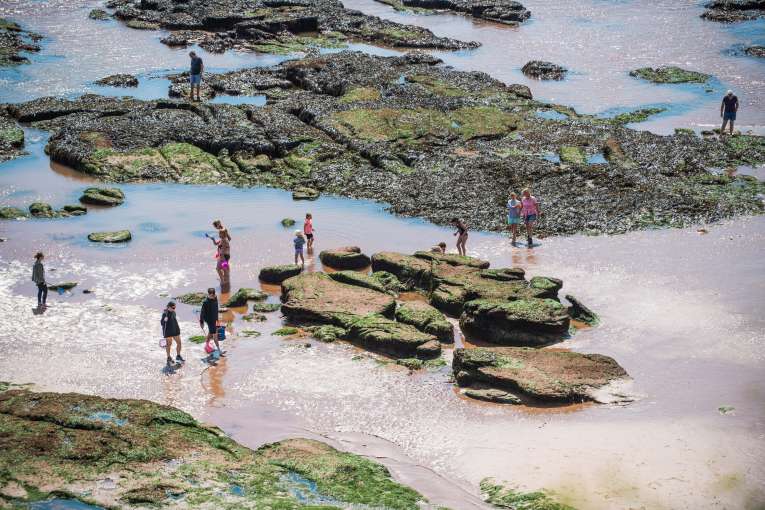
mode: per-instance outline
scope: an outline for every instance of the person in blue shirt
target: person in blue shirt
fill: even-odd
[[[295,256],[295,264],[297,264],[299,258],[303,267],[304,267],[305,263],[304,259],[303,248],[305,244],[305,239],[302,231],[296,229],[295,233],[295,237],[293,240]]]
[[[515,247],[518,231],[518,227],[521,223],[521,211],[522,205],[521,201],[517,199],[516,193],[511,193],[510,198],[507,203],[507,220],[512,233],[512,240],[511,244]]]
[[[200,93],[202,74],[204,70],[204,64],[202,59],[193,51],[188,54],[191,60],[190,65],[190,88],[191,86],[190,97],[190,101],[201,101],[200,97]],[[194,97],[194,91],[196,87],[196,100]]]

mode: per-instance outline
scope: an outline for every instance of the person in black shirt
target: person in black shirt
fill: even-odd
[[[739,102],[737,96],[735,96],[732,90],[728,90],[726,95],[723,97],[720,110],[720,114],[723,119],[721,130],[720,132],[721,136],[725,134],[726,123],[730,122],[730,134],[732,135],[734,131],[734,123],[736,119],[736,114],[739,106]]]
[[[200,97],[200,93],[202,74],[204,70],[204,64],[201,58],[197,56],[193,50],[189,55],[191,59],[190,70],[190,88],[191,86],[190,97],[191,101],[195,100],[194,95],[194,91],[196,87],[196,101],[201,101]]]
[[[467,227],[463,221],[457,218],[452,218],[451,222],[457,230],[454,234],[457,238],[457,247],[459,255],[464,256],[466,255],[466,243],[468,236],[468,231]]]
[[[208,328],[207,341],[213,340],[217,349],[222,357],[225,351],[221,350],[219,345],[217,331],[217,323],[219,312],[218,302],[215,290],[214,288],[208,288],[208,292],[207,296],[203,302],[200,313],[199,320],[200,327],[204,328],[205,323]]]
[[[176,343],[176,356],[175,361],[182,364],[185,360],[181,357],[181,346],[180,329],[176,315],[176,306],[175,302],[171,301],[163,312],[161,322],[163,332],[163,336],[166,341],[167,363],[168,367],[173,365],[173,360],[171,356],[171,347],[174,339]]]

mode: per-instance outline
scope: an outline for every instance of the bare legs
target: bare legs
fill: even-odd
[[[299,259],[301,262],[301,264],[304,268],[305,264],[304,256],[302,251],[296,251],[295,254],[295,259],[294,263],[297,265]],[[309,244],[309,250],[311,249]],[[311,241],[308,242],[310,243]]]
[[[174,336],[170,337],[166,337],[166,350],[168,362],[172,359],[171,354],[171,349],[173,341],[174,340],[176,344],[176,353],[178,358],[182,357],[181,356],[181,340],[180,336]]]
[[[468,234],[467,233],[463,233],[458,236],[457,243],[456,245],[459,255],[464,256],[466,255],[466,247],[465,247],[468,236]]]
[[[512,234],[512,244],[515,245],[517,237],[518,231],[518,225],[514,223],[510,225],[510,226]]]

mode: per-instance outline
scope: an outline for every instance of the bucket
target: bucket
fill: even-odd
[[[226,333],[226,326],[224,325],[219,325],[218,327],[217,325],[218,340],[221,341],[225,340],[226,336],[225,331]]]

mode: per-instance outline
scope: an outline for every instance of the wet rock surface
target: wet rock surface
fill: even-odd
[[[139,83],[138,78],[133,75],[127,74],[114,74],[100,79],[95,82],[98,85],[104,86],[121,87],[137,87]]]
[[[301,266],[294,264],[289,264],[285,265],[269,266],[261,268],[259,274],[259,279],[267,283],[280,283],[287,279],[300,274],[302,270]]]
[[[699,72],[686,70],[675,66],[662,66],[654,68],[647,67],[636,69],[629,72],[630,76],[647,80],[654,83],[665,84],[688,83],[706,83],[712,76]]]
[[[400,10],[412,9],[417,10],[427,10],[450,11],[469,15],[473,17],[489,20],[513,26],[517,26],[531,17],[531,13],[519,2],[511,0],[402,0],[378,0]]]
[[[79,200],[82,204],[87,204],[105,206],[117,206],[123,204],[125,197],[124,192],[117,188],[107,188],[91,187],[84,190],[82,195]]]
[[[754,20],[765,16],[765,0],[713,0],[705,5],[705,10],[701,17],[712,21],[725,22],[737,22],[741,21]]]
[[[327,250],[320,251],[319,258],[323,264],[332,268],[339,269],[361,269],[369,266],[371,262],[369,257],[361,252],[360,248],[356,246],[348,246]]]
[[[122,243],[130,241],[132,238],[132,233],[128,230],[121,230],[119,231],[96,232],[88,234],[88,238],[91,242],[108,243]]]
[[[568,70],[564,67],[550,62],[540,61],[529,61],[521,68],[524,75],[534,78],[544,80],[563,80]]]
[[[17,24],[4,18],[0,18],[0,67],[12,66],[20,64],[29,63],[29,59],[21,54],[25,52],[39,52],[40,46],[36,43],[43,37],[39,35],[25,30]]]
[[[532,298],[507,301],[484,299],[473,300],[465,303],[459,325],[467,334],[495,344],[517,346],[540,346],[558,342],[565,338],[568,334],[570,319],[566,308],[556,300]]]
[[[15,158],[26,153],[23,151],[25,139],[24,131],[10,118],[0,109],[0,162]]]
[[[745,53],[752,56],[761,58],[765,58],[765,46],[754,45],[746,48]]]
[[[217,428],[197,422],[193,417],[177,409],[143,400],[109,399],[72,393],[34,393],[24,390],[0,391],[0,468],[4,474],[0,482],[0,506],[29,506],[35,501],[66,497],[66,507],[137,508],[176,506],[181,498],[187,507],[298,508],[323,506],[391,508],[413,510],[420,509],[425,499],[412,489],[394,482],[386,468],[362,457],[338,451],[323,443],[306,439],[292,439],[266,445],[254,451],[239,445]]]
[[[617,232],[660,226],[683,226],[763,211],[762,184],[737,177],[727,182],[709,180],[710,169],[765,161],[763,137],[744,135],[722,139],[681,136],[661,136],[625,128],[620,122],[576,114],[573,110],[552,105],[567,116],[565,120],[546,120],[536,113],[551,106],[530,100],[525,92],[479,73],[460,72],[438,65],[438,58],[417,53],[396,57],[378,57],[352,52],[342,52],[260,68],[209,76],[205,83],[211,93],[266,94],[267,106],[195,104],[176,100],[143,101],[86,95],[76,100],[44,98],[7,107],[14,119],[53,131],[47,147],[52,159],[102,179],[115,182],[165,181],[187,183],[225,183],[241,186],[272,185],[303,193],[302,188],[386,202],[392,212],[445,224],[458,215],[472,228],[504,230],[506,192],[530,186],[545,208],[537,229],[546,234]],[[549,161],[544,155],[564,153],[576,156],[557,163]],[[587,157],[604,154],[608,164],[588,165]],[[570,196],[569,189],[587,189],[589,193]]]
[[[626,380],[630,376],[612,358],[597,354],[589,354],[518,347],[495,347],[491,348],[455,349],[453,365],[453,371],[458,384],[463,387],[475,386],[479,389],[493,388],[506,391],[527,403],[547,402],[612,401],[606,397],[609,384]]]
[[[290,53],[312,47],[342,46],[350,39],[397,47],[453,49],[476,47],[479,43],[462,41],[436,36],[425,28],[401,24],[347,9],[338,0],[307,0],[278,2],[262,1],[243,2],[239,0],[223,0],[213,3],[202,0],[190,0],[181,4],[172,2],[135,0],[121,3],[113,15],[133,28],[144,29],[164,28],[171,31],[171,35],[161,41],[172,46],[198,45],[210,52],[221,52],[231,49],[272,53]]]
[[[237,292],[231,295],[225,306],[230,307],[237,307],[246,306],[249,301],[262,301],[266,300],[268,296],[263,292],[256,289],[248,288],[239,288]]]
[[[453,327],[442,313],[430,305],[426,303],[418,301],[405,301],[398,304],[395,315],[397,321],[414,326],[421,331],[431,334],[437,338],[440,342],[447,343],[454,343],[454,334]]]

